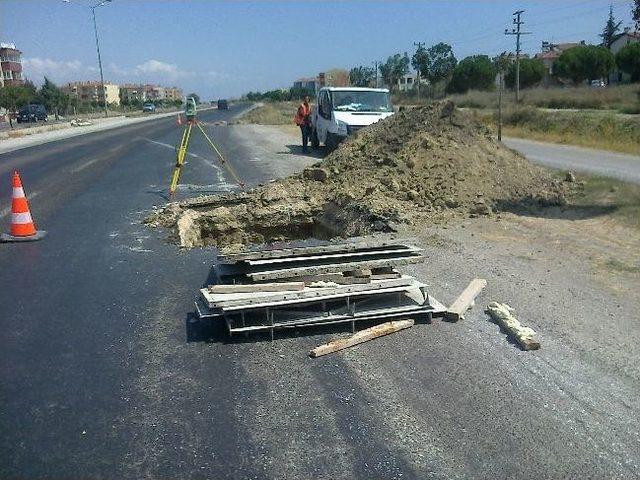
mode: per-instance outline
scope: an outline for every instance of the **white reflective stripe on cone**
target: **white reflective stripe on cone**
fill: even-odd
[[[25,212],[23,213],[12,213],[12,224],[25,224],[32,223],[33,221],[30,212]]]
[[[21,198],[25,197],[24,191],[22,187],[13,187],[13,198]]]

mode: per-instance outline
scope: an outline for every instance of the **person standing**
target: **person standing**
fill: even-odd
[[[304,153],[308,153],[308,142],[311,135],[311,108],[309,104],[310,98],[309,96],[305,96],[303,100],[298,109],[294,119],[295,123],[300,127],[302,136],[302,149]]]

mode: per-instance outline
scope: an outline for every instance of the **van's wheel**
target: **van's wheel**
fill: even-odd
[[[339,141],[336,135],[333,134],[328,132],[326,138],[325,144],[328,151],[331,152],[335,150],[337,148]]]
[[[311,147],[314,149],[318,149],[319,147],[319,141],[316,129],[314,128],[312,129],[311,140]]]

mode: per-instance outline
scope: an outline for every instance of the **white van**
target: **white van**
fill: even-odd
[[[332,150],[345,138],[360,129],[390,116],[394,113],[388,89],[348,87],[325,87],[318,92],[317,105],[312,114],[312,131],[311,142],[314,149],[322,143]]]

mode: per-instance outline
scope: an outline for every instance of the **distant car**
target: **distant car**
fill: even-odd
[[[601,80],[595,80],[591,81],[590,86],[594,88],[605,88],[606,86],[605,82],[604,81],[600,79]]]
[[[40,104],[30,104],[23,107],[18,111],[16,118],[18,123],[22,123],[40,121],[48,121],[48,116],[44,105]]]
[[[155,112],[156,110],[156,108],[155,104],[151,103],[145,103],[143,106],[143,112]]]
[[[218,110],[228,110],[228,103],[226,99],[220,99],[222,100],[218,100],[217,104],[218,106]]]

